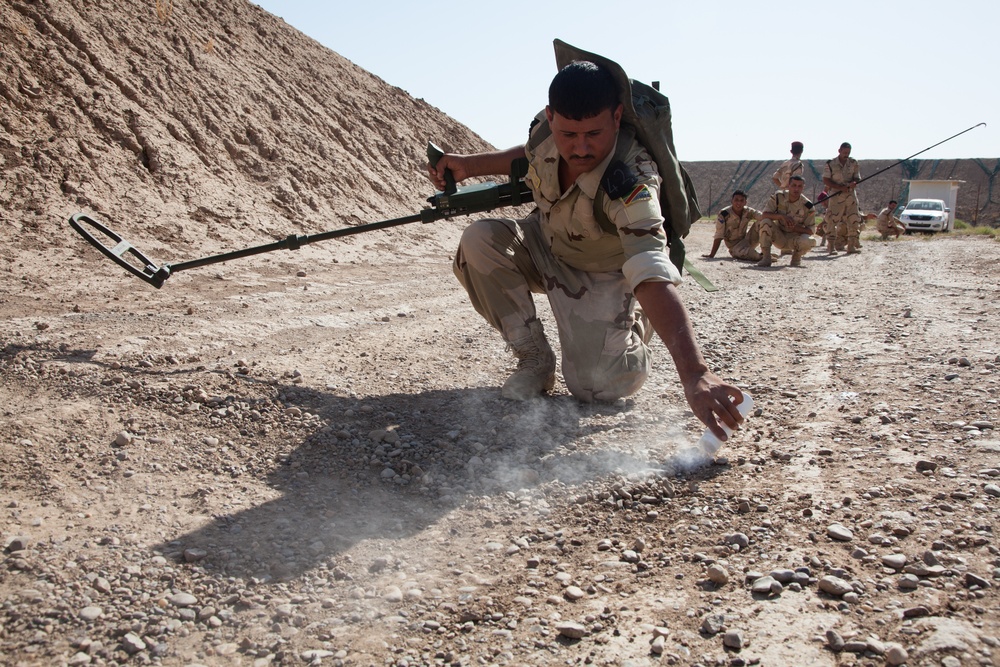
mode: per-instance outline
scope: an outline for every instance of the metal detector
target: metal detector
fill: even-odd
[[[159,289],[170,276],[181,271],[278,250],[296,250],[307,244],[418,222],[428,223],[453,217],[489,211],[499,207],[520,205],[531,201],[531,191],[523,178],[527,171],[527,159],[519,159],[511,164],[510,182],[501,184],[490,182],[463,187],[455,187],[453,177],[444,190],[428,198],[431,207],[412,215],[309,235],[291,235],[280,241],[236,251],[180,262],[157,265],[122,236],[84,213],[73,214],[69,220],[70,226],[99,251],[130,273]],[[445,154],[434,144],[428,143],[428,157],[433,165]]]

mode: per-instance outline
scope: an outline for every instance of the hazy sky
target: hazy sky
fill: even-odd
[[[373,74],[444,111],[500,149],[524,142],[529,121],[545,104],[548,84],[556,71],[552,45],[554,37],[617,61],[634,80],[659,82],[671,101],[676,149],[681,160],[786,159],[792,139],[804,142],[806,159],[833,158],[841,141],[850,141],[858,159],[902,159],[981,122],[987,124],[918,156],[927,159],[1000,157],[1000,89],[995,78],[1000,56],[996,40],[1000,4],[994,0],[885,0],[772,3],[737,1],[614,3],[592,0],[478,3],[387,0],[375,3],[309,0],[253,0],[256,4]]]

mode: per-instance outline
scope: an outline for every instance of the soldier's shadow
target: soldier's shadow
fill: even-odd
[[[294,578],[325,563],[330,568],[337,557],[364,540],[400,540],[421,533],[474,495],[504,493],[557,479],[571,483],[603,474],[622,465],[622,455],[580,455],[562,447],[571,441],[612,428],[605,420],[586,420],[593,411],[621,412],[622,406],[582,406],[568,396],[518,403],[501,400],[497,388],[434,390],[411,394],[402,393],[358,399],[295,387],[291,393],[294,402],[326,422],[342,424],[317,430],[300,441],[290,455],[278,457],[266,480],[278,495],[241,509],[214,513],[211,520],[191,532],[171,536],[153,548],[176,561],[197,560],[198,566],[225,575],[266,581]],[[371,434],[395,433],[399,440],[376,442]],[[554,457],[566,465],[538,464],[541,459]],[[634,461],[629,464],[637,468],[649,463]],[[342,423],[351,414],[349,427]]]

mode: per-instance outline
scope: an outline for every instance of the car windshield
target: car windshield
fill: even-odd
[[[926,210],[941,211],[943,208],[941,201],[921,200],[914,200],[907,204],[906,208],[912,210]]]

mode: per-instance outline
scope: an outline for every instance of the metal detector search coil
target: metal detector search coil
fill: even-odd
[[[101,252],[132,274],[157,288],[161,287],[170,274],[169,265],[157,267],[151,260],[116,233],[87,215],[79,213],[71,216],[69,223],[80,235]],[[102,236],[94,235],[94,229]]]

